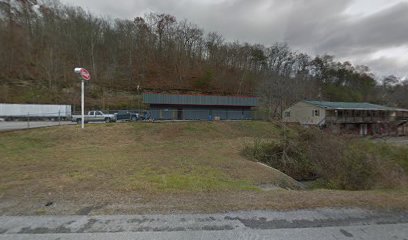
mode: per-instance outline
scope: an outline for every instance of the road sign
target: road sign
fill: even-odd
[[[85,123],[84,116],[84,104],[85,106],[84,89],[85,87],[84,80],[88,81],[91,79],[91,75],[90,74],[86,69],[82,68],[75,68],[74,71],[75,73],[79,74],[79,75],[81,79],[81,118],[82,126],[80,127],[84,128],[84,121]]]
[[[86,69],[82,68],[81,67],[80,74],[80,75],[82,79],[87,81],[91,80],[91,76],[90,74]]]

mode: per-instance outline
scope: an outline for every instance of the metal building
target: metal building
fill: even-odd
[[[253,115],[252,108],[256,107],[258,101],[257,97],[236,96],[219,96],[197,95],[175,95],[165,94],[147,93],[143,95],[143,102],[150,105],[150,111],[152,118],[160,120],[253,120]]]

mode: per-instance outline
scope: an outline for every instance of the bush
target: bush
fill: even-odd
[[[325,133],[316,129],[288,129],[282,128],[281,133],[279,138],[274,140],[255,140],[252,145],[247,145],[243,152],[246,156],[266,164],[283,172],[297,180],[302,180],[319,179],[320,185],[328,188],[350,190],[364,190],[376,188],[389,188],[401,186],[407,183],[408,149],[385,145],[380,145],[375,143],[354,138],[341,137]]]
[[[249,146],[245,147],[244,152],[245,155],[280,170],[281,171],[297,180],[307,180],[312,179],[316,176],[313,172],[313,168],[310,161],[306,158],[303,149],[299,149],[295,146],[288,142],[283,142],[263,141],[258,139],[254,142],[253,146]]]
[[[348,190],[366,190],[370,189],[375,185],[376,179],[376,170],[378,166],[371,155],[353,146],[350,146],[343,152],[342,156],[341,161],[336,164],[337,170],[333,172],[331,177],[326,176],[326,180],[336,187],[336,188]]]

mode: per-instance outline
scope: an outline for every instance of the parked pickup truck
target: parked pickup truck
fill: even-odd
[[[116,120],[115,115],[113,114],[106,114],[101,111],[89,111],[84,117],[84,121],[85,123],[90,122],[99,121],[103,121],[107,123],[110,122],[115,122]],[[81,123],[82,119],[82,116],[80,115],[73,115],[72,117],[72,121],[74,122]]]

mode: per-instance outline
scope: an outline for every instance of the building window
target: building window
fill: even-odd
[[[285,117],[290,117],[291,116],[291,112],[289,111],[287,112],[285,112]]]
[[[320,110],[313,110],[313,116],[320,116]]]

